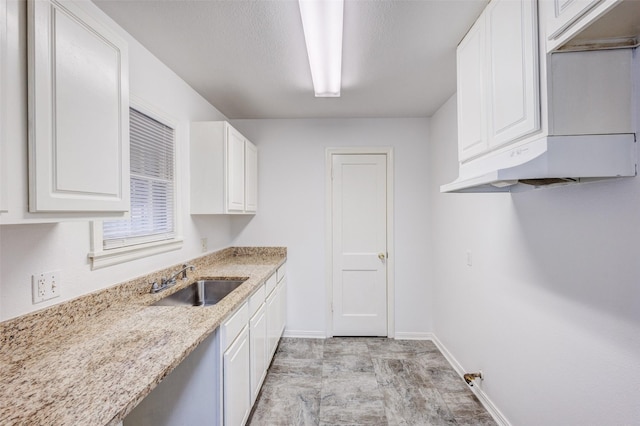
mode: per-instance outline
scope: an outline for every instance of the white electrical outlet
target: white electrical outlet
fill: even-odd
[[[206,252],[208,249],[208,242],[207,238],[201,238],[201,250],[202,252]]]
[[[58,297],[60,296],[61,270],[39,273],[32,275],[32,294],[33,304],[35,304]]]

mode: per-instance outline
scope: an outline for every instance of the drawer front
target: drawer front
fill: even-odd
[[[276,274],[278,283],[282,281],[286,274],[286,263],[285,263],[278,268]]]
[[[249,317],[249,311],[248,304],[246,301],[236,312],[221,325],[221,345],[225,350],[230,346],[241,331],[248,323]]]
[[[264,303],[266,298],[266,284],[262,284],[259,288],[249,299],[249,317],[252,317],[259,309]]]
[[[266,294],[267,296],[271,294],[271,293],[275,288],[277,284],[277,280],[276,275],[278,273],[274,273],[271,277],[269,277],[266,283]]]

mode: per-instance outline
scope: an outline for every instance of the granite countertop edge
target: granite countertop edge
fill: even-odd
[[[177,269],[173,266],[126,282],[28,315],[0,323],[0,374],[4,389],[0,397],[0,424],[22,424],[26,423],[53,424],[116,425],[129,413],[176,367],[231,314],[255,292],[286,260],[286,247],[244,247],[226,249],[193,260],[196,270],[189,278],[158,294],[150,294],[148,282]],[[216,305],[207,307],[149,306],[153,302],[183,288],[200,279],[215,277],[247,277],[246,281]],[[61,318],[67,322],[51,327]]]

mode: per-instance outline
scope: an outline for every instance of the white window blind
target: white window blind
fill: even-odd
[[[174,129],[134,109],[130,109],[130,181],[131,207],[129,219],[103,222],[103,249],[109,249],[175,238],[174,213],[175,209],[174,196]]]

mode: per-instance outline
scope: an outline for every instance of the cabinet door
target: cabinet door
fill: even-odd
[[[486,79],[490,104],[488,137],[489,149],[494,148],[524,137],[540,128],[540,109],[538,77],[538,59],[536,12],[536,0],[499,0],[491,3],[486,10],[486,35],[488,75]]]
[[[257,149],[255,145],[249,141],[245,141],[245,211],[255,213],[257,210],[258,174],[258,158]]]
[[[248,417],[250,410],[250,348],[248,332],[248,327],[245,327],[240,333],[234,342],[223,355],[223,384],[224,426],[239,426],[244,425]]]
[[[267,349],[268,359],[267,364],[269,364],[275,352],[279,338],[279,304],[278,291],[277,286],[268,297],[266,301],[267,319]]]
[[[227,168],[226,172],[227,186],[227,210],[231,212],[243,212],[245,207],[245,140],[243,136],[231,126],[227,126]]]
[[[549,40],[555,39],[559,36],[579,20],[583,16],[603,0],[544,0],[553,2],[553,6],[550,10],[550,12],[546,18],[546,35]]]
[[[29,210],[33,212],[91,211],[122,212],[129,210],[129,117],[128,54],[126,42],[111,31],[106,23],[78,3],[52,0],[28,2],[29,18],[28,38],[29,48],[29,177],[30,190]]]
[[[267,333],[266,306],[263,304],[262,306],[250,320],[250,343],[251,363],[250,367],[251,371],[251,402],[253,403],[256,399],[267,371]]]
[[[282,335],[286,326],[287,299],[286,296],[287,285],[287,281],[286,276],[278,285],[278,302],[279,318],[278,337],[279,339]]]
[[[459,161],[464,161],[487,150],[485,120],[484,68],[484,15],[482,15],[473,26],[458,47],[457,52],[458,142]]]

